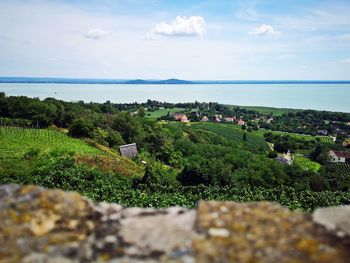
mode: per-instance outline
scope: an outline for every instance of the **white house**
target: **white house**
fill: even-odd
[[[346,163],[350,162],[350,152],[341,151],[331,150],[330,152],[329,150],[330,162],[337,163]]]
[[[205,116],[200,120],[203,122],[208,122],[209,120],[210,119],[206,116]]]

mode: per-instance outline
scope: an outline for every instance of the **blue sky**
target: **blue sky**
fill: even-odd
[[[77,77],[100,78],[135,78],[160,79],[173,77],[192,80],[209,79],[215,80],[274,79],[350,79],[350,1],[335,0],[331,1],[299,0],[270,1],[256,0],[209,0],[205,1],[183,0],[172,1],[160,0],[50,0],[0,0],[0,76]]]

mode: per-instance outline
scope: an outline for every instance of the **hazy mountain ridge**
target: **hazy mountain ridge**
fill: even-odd
[[[103,79],[81,78],[55,78],[33,77],[0,77],[0,83],[39,83],[43,84],[47,83],[60,84],[164,84],[230,84],[350,84],[350,80],[190,80],[192,81],[173,78],[163,80],[151,79]]]

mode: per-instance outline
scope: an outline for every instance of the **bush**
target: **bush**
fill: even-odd
[[[271,151],[268,153],[268,157],[271,158],[276,158],[278,155],[279,154],[275,151]]]
[[[78,119],[73,122],[69,129],[69,135],[79,138],[83,137],[87,138],[91,138],[92,132],[93,132],[93,128],[92,124],[82,119]]]
[[[196,156],[185,164],[183,169],[181,173],[179,174],[178,179],[183,185],[201,185],[199,184],[208,185],[220,185],[222,186],[231,184],[232,178],[232,174],[231,170],[229,166],[224,164],[224,162],[220,160],[214,158],[210,159],[206,159]]]
[[[38,148],[31,148],[24,154],[24,158],[29,159],[31,159],[38,156],[40,152],[40,149]]]
[[[125,144],[125,142],[120,133],[116,131],[113,130],[109,131],[106,140],[108,143],[110,148],[116,148],[120,146],[121,145]]]

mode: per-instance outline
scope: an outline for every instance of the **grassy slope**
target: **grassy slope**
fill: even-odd
[[[296,155],[294,158],[294,164],[295,164],[299,166],[304,170],[309,170],[317,172],[321,167],[321,165],[320,164],[309,159],[308,158]]]
[[[0,158],[3,157],[20,158],[32,148],[39,149],[41,153],[47,153],[55,150],[60,151],[72,152],[77,154],[98,155],[105,155],[105,153],[98,149],[85,143],[78,139],[71,138],[64,134],[56,131],[46,130],[23,129],[11,128],[0,128],[0,138],[1,142],[0,149],[1,149]]]
[[[173,113],[178,112],[180,112],[186,109],[180,108],[175,108],[171,109],[165,109],[157,110],[153,112],[148,112],[146,113],[151,115],[149,116],[148,117],[152,119],[156,119],[162,116],[167,115],[168,112]]]
[[[37,159],[33,158],[29,159],[24,156],[32,149],[38,149],[40,155],[54,151],[63,152],[69,152],[74,154],[79,162],[102,169],[109,170],[123,174],[128,175],[135,173],[139,173],[142,169],[130,160],[122,157],[108,149],[104,150],[104,146],[95,147],[81,140],[70,137],[62,133],[56,131],[46,130],[21,129],[13,128],[0,128],[0,174],[22,174],[28,174],[35,168]],[[100,166],[98,164],[104,164]]]
[[[240,126],[231,124],[204,123],[196,123],[189,126],[193,129],[200,129],[214,133],[222,136],[236,143],[239,148],[245,146],[257,148],[258,147],[262,147],[266,150],[270,148],[264,140],[263,136],[262,136],[256,132],[247,133],[247,142],[242,139],[244,131],[242,131]]]

